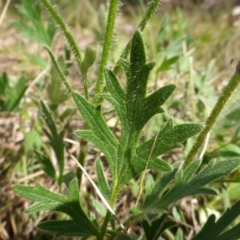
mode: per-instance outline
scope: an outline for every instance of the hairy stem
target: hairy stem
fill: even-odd
[[[95,90],[95,95],[94,102],[97,106],[101,101],[101,96],[100,96],[104,88],[104,73],[108,60],[111,48],[113,35],[114,31],[115,22],[118,4],[118,0],[111,0],[110,5],[107,22],[106,33],[105,32],[104,42],[101,60],[98,75],[97,82]]]
[[[104,221],[103,226],[102,226],[99,240],[103,240],[107,229],[107,226],[109,222],[111,215],[110,211],[108,210],[104,219]],[[109,204],[111,207],[112,208],[113,208],[117,195],[118,192],[116,188],[113,188],[113,193],[112,191],[111,197],[109,203]]]
[[[47,0],[40,0],[48,12],[60,28],[62,32],[66,38],[68,42],[72,52],[74,54],[77,65],[82,76],[81,67],[82,57],[78,45],[69,29],[64,22],[59,14],[54,8],[51,3]],[[88,86],[87,81],[84,81],[84,90],[85,98],[88,99]]]
[[[161,2],[161,0],[153,0],[145,15],[142,19],[138,26],[137,30],[141,32],[144,30],[149,20],[152,16],[153,14],[156,10]],[[124,49],[118,61],[115,66],[113,71],[116,76],[119,72],[121,68],[121,59],[126,59],[128,56],[130,52],[130,46],[132,39],[130,39],[130,40]]]
[[[206,122],[204,129],[202,131],[198,136],[194,144],[187,157],[185,162],[184,167],[186,167],[192,162],[203,143],[207,135],[211,129],[217,118],[223,109],[226,103],[230,97],[231,95],[238,85],[240,81],[240,60],[237,65],[236,70],[234,74],[228,84],[223,90],[222,93],[217,102]]]

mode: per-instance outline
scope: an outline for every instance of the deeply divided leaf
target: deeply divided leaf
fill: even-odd
[[[180,174],[177,180],[172,188],[162,197],[160,197],[163,189],[157,188],[159,192],[159,196],[156,191],[149,195],[146,200],[148,204],[144,204],[144,207],[157,208],[165,208],[174,202],[184,197],[193,195],[198,194],[215,194],[214,190],[208,189],[203,187],[214,180],[230,173],[240,166],[240,159],[231,159],[226,161],[225,161],[214,164],[210,164],[196,175],[195,177],[191,178],[192,174],[195,172],[199,165],[199,162],[194,162],[190,165],[188,169],[185,170],[186,173],[182,172],[178,173]],[[165,175],[170,177],[170,173]],[[162,186],[162,184],[159,185]]]
[[[16,185],[13,188],[15,192],[21,196],[34,201],[38,202],[28,208],[28,212],[46,210],[63,212],[72,218],[72,225],[76,225],[77,227],[76,231],[84,233],[84,235],[93,236],[98,236],[98,231],[94,225],[90,221],[82,209],[79,200],[79,189],[78,184],[76,178],[70,183],[68,196],[64,196],[50,191],[50,190],[43,188],[39,183],[35,187]],[[62,229],[59,227],[58,234],[62,235]]]
[[[237,225],[231,229],[228,230],[223,233],[223,232],[228,226],[232,224],[232,223],[240,214],[240,201],[236,202],[231,209],[227,209],[227,211],[222,215],[220,219],[218,219],[215,223],[215,216],[211,215],[202,229],[193,239],[194,240],[210,239],[213,240],[232,240],[239,239],[240,237],[240,232],[239,230],[240,224]]]

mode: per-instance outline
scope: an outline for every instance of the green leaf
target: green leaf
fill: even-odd
[[[48,137],[50,141],[50,144],[53,149],[56,156],[59,167],[59,172],[58,183],[61,184],[62,182],[63,173],[64,169],[64,144],[63,140],[64,136],[64,131],[62,131],[58,133],[57,128],[48,108],[42,101],[40,103],[43,114],[43,118],[50,132],[48,131],[44,128],[44,132]]]
[[[170,185],[169,184],[174,180],[176,175],[180,170],[183,164],[182,162],[178,162],[173,165],[173,170],[162,175],[158,181],[156,183],[152,191],[152,192],[147,195],[143,204],[141,207],[143,209],[147,209],[148,207],[152,208],[151,207],[155,200],[162,195]]]
[[[93,198],[92,197],[91,202],[95,210],[99,213],[101,217],[105,217],[107,212],[106,208],[104,208],[102,204],[97,200]]]
[[[137,152],[138,157],[142,159],[146,159],[150,155],[152,147],[154,143],[155,142],[155,145],[150,158],[154,158],[172,149],[176,148],[181,147],[181,142],[194,135],[201,131],[202,127],[201,125],[197,124],[181,124],[174,127],[173,128],[173,124],[172,120],[169,120],[166,126],[160,131],[156,140],[156,142],[155,139],[151,139],[138,147]]]
[[[147,240],[157,239],[160,237],[164,230],[165,230],[175,225],[176,223],[172,221],[165,221],[166,219],[166,214],[163,214],[159,219],[155,220],[151,223],[150,224],[147,220],[143,220],[141,223],[142,226]]]
[[[169,190],[167,194],[163,196],[160,200],[155,202],[152,206],[152,207],[157,208],[163,208],[176,201],[184,197],[202,193],[207,194],[214,194],[214,191],[208,189],[202,188],[206,184],[211,182],[216,179],[226,175],[230,173],[238,168],[240,164],[240,159],[232,159],[226,161],[220,162],[216,164],[211,163],[199,173],[192,179],[188,182],[185,182],[186,178],[185,180],[182,176],[182,181],[178,180],[175,184],[173,188]],[[191,163],[195,165],[195,162]]]
[[[46,69],[48,65],[47,61],[38,54],[39,55],[33,55],[26,53],[25,53],[31,63],[36,65],[37,66],[38,66],[43,69]]]
[[[75,170],[74,172],[73,170],[63,175],[63,182],[67,185],[65,186],[69,187],[71,182],[76,176]]]
[[[85,51],[85,56],[84,60],[80,63],[81,72],[83,76],[84,77],[87,73],[89,69],[93,64],[95,62],[96,56],[96,52],[92,49],[88,47],[87,47]]]
[[[48,108],[43,101],[40,101],[40,104],[42,112],[43,119],[46,124],[51,132],[52,136],[55,138],[57,138],[58,135],[57,130],[55,123],[55,122],[52,117]]]
[[[160,113],[164,112],[162,108],[160,107],[159,106],[163,104],[169,97],[173,92],[175,89],[175,85],[168,85],[162,88],[161,88],[150,95],[143,101],[142,112],[146,112],[145,113],[143,116],[143,118],[138,120],[137,125],[139,129],[142,129],[147,122],[148,122],[150,118],[159,113]]]
[[[176,63],[179,58],[179,56],[175,56],[170,58],[167,58],[165,55],[165,57],[161,64],[158,68],[158,71],[165,71],[171,69],[171,66],[175,63]]]
[[[96,164],[97,175],[98,177],[98,181],[97,185],[101,192],[105,198],[105,199],[109,199],[110,189],[106,178],[104,172],[103,166],[100,159],[97,159]]]
[[[23,22],[22,20],[14,22],[14,25],[18,27],[23,33],[23,34],[29,38],[34,40],[43,45],[50,46],[51,44],[56,31],[56,28],[54,24],[50,23],[48,24],[47,28],[44,26],[42,18],[42,13],[41,8],[39,4],[35,4],[35,1],[22,0],[20,5],[16,6],[20,14],[21,14],[30,21],[28,21],[28,25]]]
[[[114,163],[111,159],[116,157],[116,152],[118,144],[117,140],[107,125],[105,121],[102,116],[100,108],[96,108],[92,105],[84,98],[81,95],[74,92],[73,95],[74,100],[77,106],[79,111],[88,125],[91,129],[92,130],[87,132],[85,131],[78,131],[78,135],[84,136],[88,139],[87,140],[91,138],[94,142],[93,141],[94,145],[96,143],[102,146],[103,142],[107,148],[108,149],[103,151],[108,151],[112,156],[112,158],[108,158],[109,164],[113,167]]]
[[[42,140],[40,135],[38,131],[36,130],[32,130],[30,131],[25,133],[24,136],[24,146],[25,152],[26,152],[36,149],[40,149],[42,145]]]
[[[213,240],[236,240],[240,238],[240,232],[239,230],[240,224],[237,224],[236,226],[229,230],[222,233],[240,214],[240,201],[236,202],[231,209],[227,209],[227,211],[222,215],[220,219],[218,219],[215,223],[215,215],[211,215],[202,229],[193,239],[194,240],[210,239]]]
[[[142,159],[137,157],[133,159],[128,168],[124,168],[121,172],[121,174],[119,178],[119,186],[123,186],[125,184],[130,180],[142,172],[145,168],[147,163],[147,159]],[[151,159],[148,163],[147,169],[150,169],[158,171],[171,171],[172,169],[171,165],[165,161],[157,158],[153,159]]]
[[[113,73],[109,70],[105,71],[106,82],[109,93],[103,94],[104,98],[112,104],[120,118],[122,132],[117,156],[118,158],[116,167],[117,177],[115,174],[114,181],[116,180],[119,187],[121,187],[125,184],[132,178],[136,176],[146,168],[160,171],[171,171],[172,169],[168,163],[158,158],[158,156],[174,148],[181,147],[181,142],[201,131],[202,127],[198,124],[184,124],[174,127],[171,119],[164,128],[160,131],[156,139],[154,138],[137,147],[140,135],[143,128],[150,118],[159,113],[164,112],[160,106],[166,101],[175,89],[175,85],[168,85],[154,92],[146,97],[147,83],[150,72],[155,65],[152,63],[146,63],[144,44],[140,33],[136,32],[133,37],[131,47],[130,63],[125,60],[120,61],[124,70],[126,75],[127,81],[126,93],[122,88]],[[103,147],[101,148],[106,152]]]
[[[198,169],[200,166],[202,162],[201,160],[197,160],[195,161],[184,170],[183,175],[181,179],[181,183],[186,182],[188,182],[194,174]]]
[[[53,65],[51,69],[51,72],[50,82],[47,87],[47,90],[49,98],[51,102],[51,104],[55,104],[57,105],[65,101],[68,97],[68,95],[65,88],[63,88],[62,81],[57,70],[55,66]],[[63,57],[61,57],[58,59],[58,63],[62,70],[67,74],[67,70],[65,62]]]
[[[71,220],[55,220],[53,221],[48,221],[42,222],[36,226],[42,230],[55,234],[55,237],[65,236],[74,237],[88,237],[92,236],[90,234],[80,230],[78,224]]]
[[[153,175],[148,174],[146,178],[146,182],[145,187],[146,195],[149,195],[152,191],[154,187],[154,180],[152,176]]]
[[[118,81],[114,75],[112,71],[106,69],[105,72],[105,76],[107,87],[108,90],[110,94],[104,94],[103,97],[112,104],[116,111],[119,117],[120,117],[122,131],[124,135],[126,130],[127,132],[128,124],[128,120],[126,114],[127,110],[126,105],[126,95],[124,91],[122,89]]]
[[[79,202],[79,189],[78,184],[75,178],[70,184],[69,188],[69,192],[67,197],[50,191],[44,188],[38,183],[35,187],[24,186],[20,185],[15,185],[13,188],[15,192],[21,196],[34,201],[37,203],[29,207],[27,211],[29,212],[45,210],[56,211],[62,212],[70,216],[74,222],[78,227],[78,231],[91,236],[98,236],[99,232],[95,227],[90,221],[83,211]],[[58,230],[61,232],[61,229]]]
[[[110,144],[103,141],[102,140],[102,139],[97,137],[93,132],[94,131],[88,130],[79,130],[75,132],[76,136],[84,139],[90,142],[91,142],[103,152],[107,158],[107,159],[111,166],[114,164],[113,159],[113,158],[115,155],[115,151]]]
[[[43,165],[43,169],[45,173],[51,177],[56,180],[56,173],[54,168],[52,164],[50,159],[39,152],[38,151],[34,151],[34,152],[38,159],[41,163]]]
[[[175,240],[184,240],[183,233],[182,229],[180,228],[178,228],[175,238]]]
[[[17,110],[18,107],[22,99],[27,88],[27,86],[26,79],[23,77],[19,78],[16,82],[17,83],[12,83],[12,82],[8,77],[6,73],[2,73],[4,74],[0,77],[0,111],[7,111],[9,112]]]

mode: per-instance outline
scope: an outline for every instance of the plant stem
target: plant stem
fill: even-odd
[[[83,166],[85,165],[85,160],[88,146],[88,142],[86,140],[82,139],[80,139],[80,150],[78,158],[78,162]],[[78,167],[76,173],[77,177],[79,186],[79,188],[81,187],[82,175],[82,170],[79,168]],[[82,128],[85,129],[87,128]]]
[[[48,51],[48,52],[51,58],[53,64],[62,80],[63,83],[67,90],[68,95],[69,94],[72,94],[72,89],[67,80],[63,72],[63,71],[58,63],[55,58],[51,50],[47,47],[44,48]]]
[[[144,30],[149,20],[152,16],[153,14],[156,10],[161,2],[161,0],[153,0],[145,15],[142,19],[138,26],[137,30],[141,32]],[[115,66],[113,71],[116,76],[119,72],[121,68],[121,59],[126,59],[130,52],[130,46],[132,39],[130,39],[130,40],[124,49],[118,61]]]
[[[102,226],[99,240],[103,240],[104,238],[107,227],[111,214],[108,210],[104,220],[103,226]]]
[[[96,86],[95,91],[94,103],[97,105],[100,103],[102,98],[100,96],[104,88],[104,73],[108,60],[111,48],[113,35],[114,31],[115,22],[118,4],[118,0],[111,0],[108,15],[106,31],[104,39],[104,42],[102,54],[99,71],[98,74],[97,82]]]
[[[103,240],[104,238],[108,223],[110,219],[111,215],[110,211],[107,211],[106,216],[105,215],[103,226],[102,226],[99,240]],[[113,188],[113,189],[109,203],[109,204],[111,207],[112,208],[113,208],[117,194],[118,190],[117,192],[116,188]]]
[[[60,28],[62,32],[66,38],[68,42],[72,52],[74,55],[77,62],[77,66],[82,76],[81,67],[82,58],[79,47],[72,34],[64,22],[59,14],[54,8],[51,3],[47,0],[40,0],[48,12],[55,21]],[[87,82],[84,82],[84,89],[85,97],[87,100],[88,96],[88,86]]]
[[[231,95],[238,85],[240,81],[240,60],[236,66],[236,70],[234,74],[228,84],[223,90],[222,93],[217,102],[206,122],[204,129],[202,131],[198,136],[194,144],[187,157],[185,162],[184,167],[187,167],[193,160],[197,153],[199,149],[202,145],[207,135],[211,129],[217,118],[221,112]]]

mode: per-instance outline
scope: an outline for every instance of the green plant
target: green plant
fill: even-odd
[[[107,209],[104,219],[90,218],[89,214],[85,213],[80,202],[79,183],[81,184],[81,176],[72,180],[69,186],[67,196],[51,192],[38,184],[34,187],[15,185],[14,189],[17,194],[31,200],[38,202],[29,208],[28,212],[44,210],[63,212],[69,217],[65,220],[53,220],[40,223],[38,227],[59,236],[76,236],[86,239],[94,236],[98,239],[137,239],[138,235],[126,232],[130,227],[134,227],[134,223],[141,223],[146,239],[158,239],[165,230],[175,225],[174,221],[168,221],[168,211],[174,203],[184,197],[199,194],[216,194],[216,192],[204,186],[209,183],[236,170],[240,164],[239,158],[218,162],[213,160],[203,169],[201,160],[187,161],[185,169],[182,160],[172,164],[158,157],[172,149],[182,147],[181,143],[200,132],[206,134],[206,130],[202,131],[202,126],[198,124],[185,123],[174,126],[173,119],[169,119],[156,135],[145,142],[140,142],[140,136],[145,125],[154,115],[165,112],[161,107],[174,91],[175,85],[167,85],[147,95],[147,85],[150,73],[155,63],[147,63],[144,44],[140,31],[144,29],[149,18],[160,1],[153,1],[150,9],[134,34],[131,41],[127,46],[113,71],[106,68],[110,50],[118,1],[112,0],[110,5],[107,26],[96,88],[96,94],[92,102],[89,98],[87,78],[84,78],[84,97],[72,89],[65,76],[64,71],[58,63],[49,47],[46,47],[55,68],[62,80],[69,94],[73,99],[85,122],[84,129],[76,131],[76,135],[85,141],[94,144],[105,155],[111,174],[111,183],[106,177],[100,160],[96,160],[96,170],[98,178],[98,187],[93,184],[99,196]],[[238,225],[222,234],[223,230],[239,215],[236,211],[239,207],[239,202],[228,211],[214,224],[214,217],[210,216],[205,226],[195,239],[212,236],[212,239],[234,239],[239,238]],[[139,192],[135,206],[130,212],[123,224],[119,218],[115,206],[118,195],[127,184],[141,173]],[[82,75],[87,76],[88,68],[93,64],[94,60],[85,65],[78,47],[74,39],[61,18],[47,0],[40,0],[61,28],[69,43]],[[64,148],[62,142],[63,132],[58,133],[54,123],[46,106],[42,102],[42,108],[46,116],[46,123],[51,133],[45,131],[58,158],[60,169],[58,181],[61,185],[63,174],[63,154]],[[101,109],[104,99],[111,103],[121,122],[121,135],[118,139],[107,125]],[[126,89],[121,88],[117,74],[121,68],[125,71],[126,79]],[[55,178],[54,170],[49,160],[44,159],[43,163],[48,170],[48,174]],[[148,168],[162,174],[157,181],[152,176],[147,174]],[[233,78],[236,84],[239,80],[239,66]],[[226,95],[224,101],[220,100],[218,114],[229,96]],[[84,157],[77,160],[79,166],[83,171]],[[178,229],[175,239],[182,239],[182,230]],[[228,94],[234,90],[228,88],[223,92]],[[209,227],[214,232],[209,236]],[[96,207],[96,211],[101,211],[100,207]],[[127,58],[129,51],[130,55],[129,61]],[[201,146],[202,142],[199,143],[198,150]],[[237,213],[232,215],[232,211]],[[164,70],[163,66],[160,70]]]
[[[41,106],[43,118],[45,123],[47,127],[43,129],[49,140],[49,143],[55,155],[58,165],[59,172],[57,175],[55,169],[50,159],[50,157],[47,157],[46,154],[43,154],[35,150],[35,154],[40,162],[41,162],[43,166],[43,170],[57,182],[61,189],[61,185],[63,181],[64,167],[64,144],[63,142],[64,132],[63,130],[58,133],[56,125],[51,115],[49,110],[46,105],[42,102],[41,101]]]
[[[23,97],[27,87],[26,81],[24,77],[19,78],[19,79],[14,81],[9,79],[6,73],[5,74],[4,72],[0,78],[0,112],[4,112],[2,111],[9,112],[16,111],[19,106],[20,102]]]

